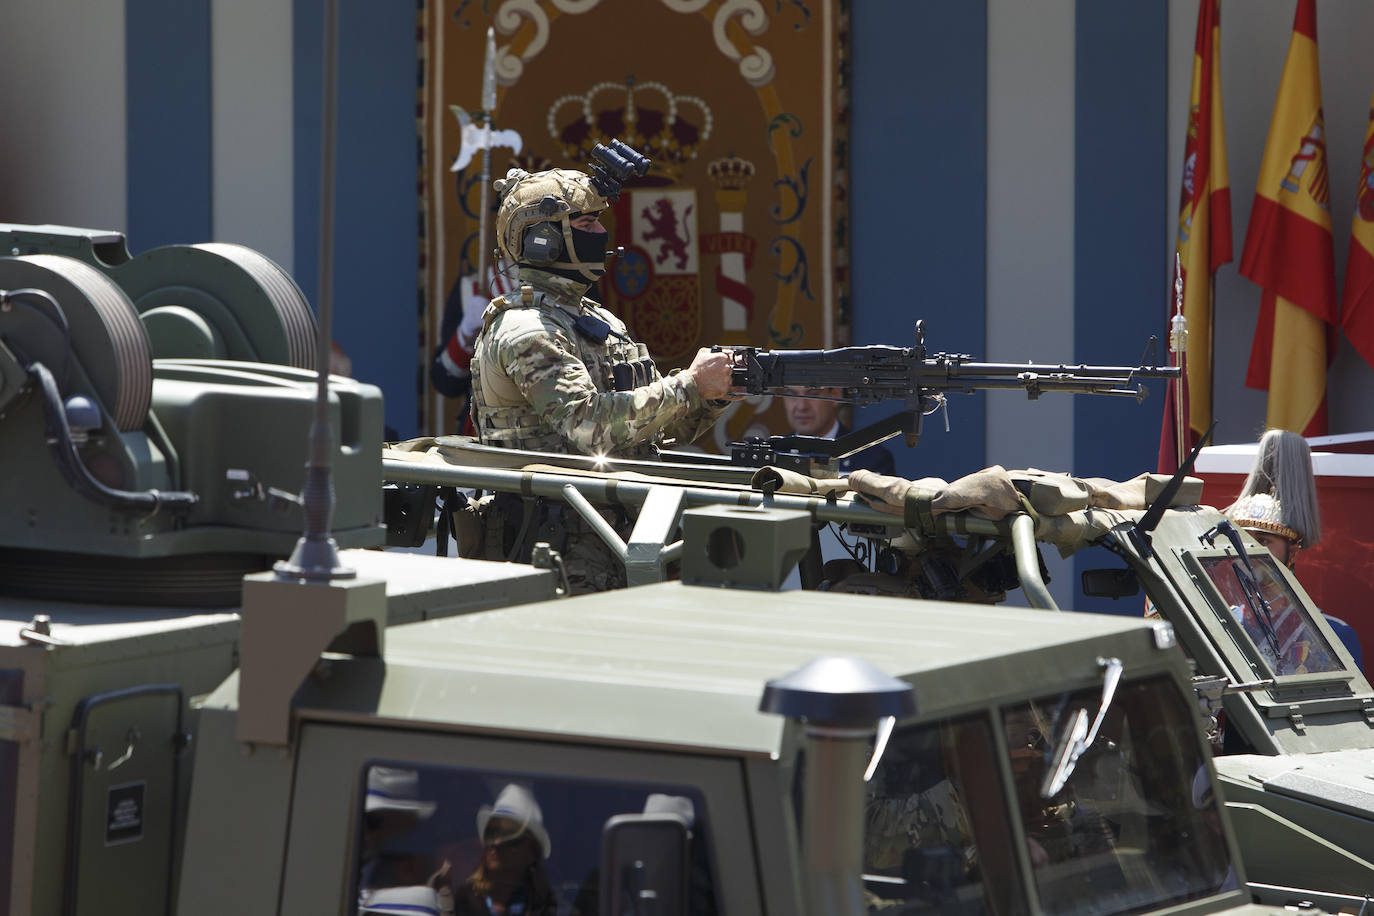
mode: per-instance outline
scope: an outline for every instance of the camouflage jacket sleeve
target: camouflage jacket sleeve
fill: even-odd
[[[685,445],[693,442],[705,435],[718,420],[731,401],[725,400],[706,400],[701,398],[694,383],[689,383],[694,407],[687,415],[664,430],[665,438],[675,439],[678,445]],[[668,377],[674,377],[679,373],[676,371]]]
[[[521,327],[512,334],[501,334],[495,353],[502,370],[519,389],[534,411],[546,417],[574,448],[586,454],[610,454],[660,438],[670,426],[697,421],[710,408],[698,393],[695,382],[681,373],[664,377],[650,384],[626,392],[598,391],[577,351],[577,344],[560,328],[548,321],[533,327]]]

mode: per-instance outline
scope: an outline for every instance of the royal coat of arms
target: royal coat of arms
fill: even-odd
[[[490,171],[499,177],[508,168],[584,167],[594,144],[617,137],[654,161],[647,175],[630,181],[602,220],[622,253],[608,261],[606,275],[592,293],[621,316],[664,369],[688,364],[699,347],[717,344],[769,347],[830,347],[848,344],[847,170],[847,0],[729,0],[427,0],[421,12],[424,58],[421,110],[423,225],[423,354],[433,352],[444,302],[458,278],[477,274],[478,252],[491,250],[492,239],[478,239],[481,208],[477,161],[459,165],[462,124],[449,113],[454,105],[523,138],[522,151],[495,150]],[[770,408],[770,397],[735,406],[715,437],[718,443],[742,436]],[[487,112],[480,98],[483,46],[489,26],[495,33],[496,104]],[[428,398],[427,426],[444,433],[442,403]]]

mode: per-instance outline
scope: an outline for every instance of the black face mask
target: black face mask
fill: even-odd
[[[570,227],[571,234],[574,246],[574,259],[589,264],[588,270],[599,276],[604,272],[605,256],[608,234],[604,232],[591,232],[574,227]]]

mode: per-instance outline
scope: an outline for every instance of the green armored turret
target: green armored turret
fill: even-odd
[[[290,363],[288,325],[258,322],[264,302],[289,301],[262,284],[245,294],[245,285],[272,275],[239,271],[239,286],[223,293],[221,318],[259,329],[241,336],[276,340],[281,358],[158,358],[149,311],[139,312],[125,289],[86,260],[46,252],[0,258],[0,733],[0,913],[166,912],[175,892],[199,720],[196,700],[229,676],[238,663],[244,638],[239,619],[243,577],[289,555],[302,529],[299,490],[319,377]],[[375,620],[403,623],[553,596],[556,582],[547,570],[348,549],[343,556],[363,576],[392,578]],[[328,410],[340,437],[333,447],[340,494],[335,513],[336,537],[347,546],[381,544],[381,394],[375,387],[336,377],[329,380]],[[174,271],[154,288],[182,287],[185,302],[215,285]],[[297,324],[305,364],[313,365],[314,321],[301,300]],[[88,259],[115,244],[100,233],[75,233]],[[253,251],[233,258],[249,266],[271,263]],[[267,627],[266,639],[284,638],[285,618]]]

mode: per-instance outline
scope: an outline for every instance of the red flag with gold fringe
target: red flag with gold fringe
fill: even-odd
[[[1270,125],[1239,271],[1263,288],[1261,309],[1245,384],[1269,391],[1266,425],[1311,436],[1326,434],[1326,380],[1329,332],[1337,320],[1328,167],[1318,59],[1315,0],[1298,0],[1290,45]]]
[[[1221,96],[1219,15],[1218,0],[1200,0],[1176,242],[1176,283],[1181,273],[1184,282],[1183,311],[1188,331],[1186,354],[1175,354],[1174,365],[1184,364],[1185,374],[1177,386],[1168,386],[1159,455],[1159,471],[1173,473],[1180,461],[1180,453],[1191,449],[1212,421],[1212,276],[1221,265],[1233,259],[1229,184]]]

